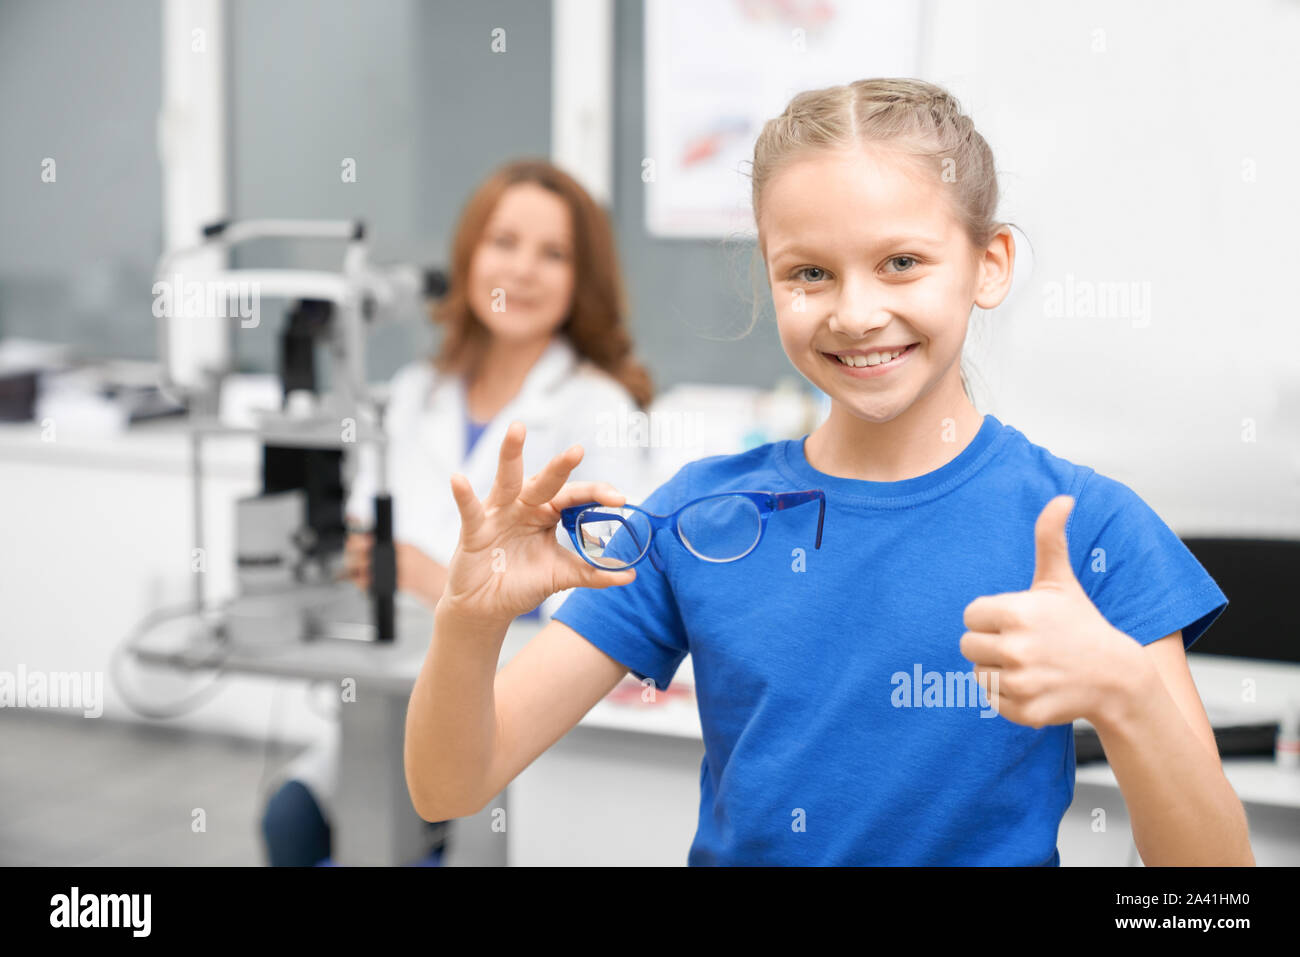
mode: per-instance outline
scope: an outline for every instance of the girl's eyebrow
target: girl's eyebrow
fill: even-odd
[[[893,236],[885,237],[873,241],[867,248],[911,245],[935,248],[943,246],[945,241],[941,238],[915,234],[901,234]],[[816,250],[799,242],[793,242],[781,247],[770,257],[774,263],[787,256],[803,256],[815,258],[818,254]]]
[[[914,244],[925,245],[933,247],[942,246],[946,240],[940,237],[935,237],[919,234],[902,234],[881,239],[877,242],[881,245],[897,245]]]

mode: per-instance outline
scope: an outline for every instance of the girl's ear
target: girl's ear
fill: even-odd
[[[990,310],[1001,304],[1010,290],[1013,278],[1016,249],[1014,237],[1009,226],[1004,225],[991,239],[979,262],[979,276],[974,304],[985,310]]]

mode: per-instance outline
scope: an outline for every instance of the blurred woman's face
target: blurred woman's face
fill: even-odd
[[[504,192],[487,223],[470,265],[469,302],[475,314],[499,341],[526,342],[549,336],[569,317],[575,284],[572,220],[567,205],[558,195],[534,183],[513,184]]]

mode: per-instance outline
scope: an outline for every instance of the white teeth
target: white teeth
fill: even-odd
[[[906,350],[897,350],[890,353],[873,352],[866,355],[836,356],[842,364],[854,367],[874,366],[893,359]]]

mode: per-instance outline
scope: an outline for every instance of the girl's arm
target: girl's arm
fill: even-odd
[[[451,486],[461,518],[460,535],[434,615],[434,634],[408,705],[404,757],[408,790],[416,811],[429,820],[444,820],[476,812],[528,763],[565,732],[621,679],[624,670],[561,623],[551,621],[497,679],[500,652],[509,624],[553,594],[569,588],[604,588],[634,582],[636,569],[614,571],[593,566],[560,545],[555,530],[566,507],[592,501],[615,507],[625,504],[625,496],[602,482],[565,482],[583,455],[579,445],[556,456],[538,473],[525,481],[523,473],[524,427],[512,421],[502,442],[496,479],[486,499],[480,501],[463,474],[452,475]]]
[[[960,640],[961,653],[974,663],[980,682],[1004,718],[1036,729],[1085,718],[1095,727],[1128,808],[1138,849],[1146,865],[1254,864],[1244,809],[1224,775],[1211,730],[1186,663],[1181,630],[1144,646],[1108,622],[1079,584],[1070,560],[1064,526],[1074,505],[1072,496],[1060,495],[1046,504],[1035,526],[1036,557],[1034,577],[1027,591],[977,597],[964,611],[967,632]]]
[[[567,733],[597,703],[617,685],[628,670],[560,621],[551,621],[498,673],[497,664],[506,629],[478,626],[444,602],[435,611],[435,633],[409,703],[405,744],[405,764],[408,787],[417,813],[426,820],[437,821],[474,815],[538,756]]]
[[[1120,692],[1095,717],[1094,724],[1129,811],[1135,844],[1146,866],[1255,865],[1244,807],[1226,778],[1210,724],[1188,668],[1180,630],[1148,645]]]

